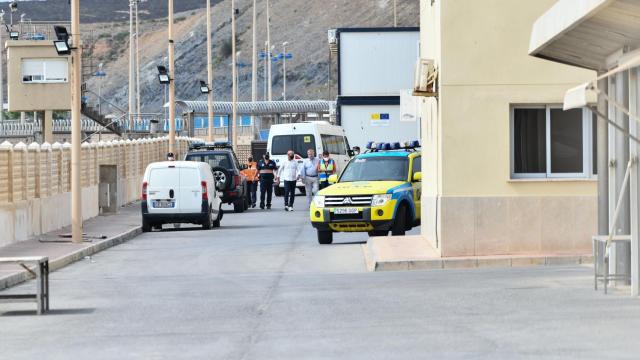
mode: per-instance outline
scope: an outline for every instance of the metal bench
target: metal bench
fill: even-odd
[[[0,257],[0,264],[5,263],[9,263],[18,264],[31,274],[35,276],[36,280],[36,294],[0,294],[0,303],[29,302],[36,302],[37,306],[37,314],[40,315],[49,310],[49,262],[47,257],[34,256],[32,257],[8,257],[4,258]],[[32,270],[24,264],[28,264],[29,263],[35,264],[35,271]]]
[[[619,280],[626,281],[630,281],[631,275],[629,274],[609,274],[609,257],[606,256],[607,249],[606,248],[607,241],[609,237],[608,235],[592,236],[593,244],[594,266],[594,285],[596,292],[598,289],[598,282],[602,280],[604,287],[604,292],[606,295],[609,281],[614,281]],[[614,247],[618,243],[622,243],[626,242],[630,243],[631,239],[631,235],[616,235],[611,238],[611,247]]]

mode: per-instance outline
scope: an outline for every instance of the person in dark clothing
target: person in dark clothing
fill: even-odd
[[[259,174],[260,190],[260,208],[263,209],[265,208],[265,194],[266,196],[266,208],[270,210],[271,206],[274,180],[277,167],[276,163],[270,159],[269,153],[264,155],[262,160],[258,163],[257,168]]]

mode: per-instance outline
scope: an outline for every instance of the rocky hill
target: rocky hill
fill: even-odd
[[[272,0],[271,40],[276,52],[280,52],[284,40],[289,43],[287,52],[293,53],[293,59],[287,62],[287,99],[314,99],[329,98],[328,87],[329,52],[327,42],[327,29],[342,27],[370,27],[393,26],[392,0]],[[205,9],[200,7],[176,14],[176,98],[181,99],[206,99],[199,93],[198,80],[206,80],[206,34]],[[93,78],[88,80],[88,88],[95,90],[102,84],[102,94],[111,101],[125,108],[127,103],[128,65],[128,24],[124,22],[88,23],[83,27],[94,31],[96,40],[92,53],[94,63],[104,62],[105,79]],[[164,92],[157,80],[156,66],[164,61],[167,51],[166,17],[141,18],[141,85],[143,112],[161,112]],[[216,100],[231,100],[230,0],[223,0],[213,7],[214,21],[214,95]],[[236,0],[239,11],[237,25],[239,62],[247,66],[239,68],[239,101],[250,101],[252,40],[251,19],[251,0]],[[419,0],[398,0],[399,26],[417,26],[419,21]],[[265,0],[258,0],[258,46],[261,51],[266,40]],[[272,66],[274,100],[280,99],[282,91],[282,64],[278,62]],[[260,60],[258,80],[258,98],[262,99],[264,79],[262,70],[264,63]],[[122,3],[122,9],[127,10],[126,0],[119,0],[112,3]],[[195,1],[179,0],[185,8],[189,2],[195,6]],[[94,0],[83,0],[83,9],[90,6],[84,5]],[[113,2],[104,0],[101,4]]]
[[[128,8],[129,0],[80,0],[81,14],[81,22],[86,23],[128,21],[129,17],[128,12]],[[36,21],[67,21],[70,17],[70,9],[69,0],[18,0],[17,20],[21,14],[25,14],[26,18]],[[165,17],[167,13],[167,0],[142,0],[139,4],[139,13],[141,19],[153,19]],[[174,9],[179,12],[187,11],[204,7],[205,0],[175,0]],[[9,13],[9,0],[4,0],[4,2],[0,2],[0,7]],[[214,3],[220,0],[213,0]]]

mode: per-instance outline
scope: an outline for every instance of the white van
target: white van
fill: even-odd
[[[343,128],[337,125],[333,125],[326,121],[310,121],[306,122],[272,125],[269,132],[269,136],[267,146],[267,151],[278,166],[286,160],[288,150],[293,150],[300,165],[306,157],[307,159],[307,149],[315,149],[316,155],[321,158],[323,151],[327,150],[335,161],[338,174],[344,168],[350,159],[349,153],[350,147]],[[280,186],[275,188],[275,196],[282,196],[284,184],[280,181]],[[304,193],[304,184],[298,182],[297,187]]]
[[[142,185],[142,200],[141,204],[142,218],[142,232],[149,232],[152,228],[161,229],[163,224],[170,223],[186,223],[201,224],[204,230],[220,226],[220,220],[222,219],[221,200],[217,190],[222,184],[216,184],[209,164],[201,162],[185,161],[166,161],[149,164],[145,172]]]

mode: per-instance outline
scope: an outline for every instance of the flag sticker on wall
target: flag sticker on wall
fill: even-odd
[[[372,113],[371,116],[371,126],[389,126],[390,124],[390,114],[388,113]]]

